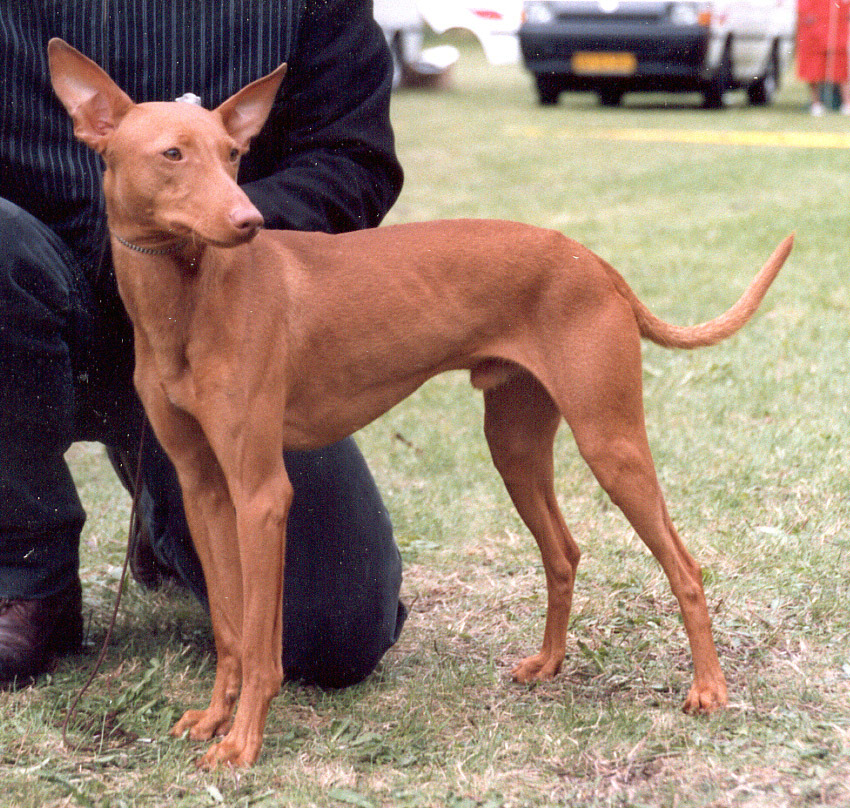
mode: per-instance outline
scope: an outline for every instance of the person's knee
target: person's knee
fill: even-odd
[[[331,607],[307,617],[302,613],[297,620],[285,620],[284,647],[284,667],[288,679],[329,688],[343,688],[359,683],[368,677],[399,637],[407,615],[406,608],[395,595],[381,598],[371,604],[372,608],[356,614],[343,610],[335,614]]]
[[[20,253],[24,246],[35,241],[44,239],[45,226],[34,217],[26,211],[8,200],[0,197],[0,255],[4,258]]]
[[[45,310],[61,315],[66,314],[69,306],[70,282],[65,249],[58,238],[27,212],[7,200],[0,198],[0,300],[9,315],[32,317]]]
[[[367,466],[354,441],[349,439],[316,452],[286,457],[297,497],[290,516],[284,589],[284,664],[289,677],[328,687],[345,687],[368,676],[398,637],[407,612],[399,601],[402,572],[401,558],[393,537],[392,523]]]

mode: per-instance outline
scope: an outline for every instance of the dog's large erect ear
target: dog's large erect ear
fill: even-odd
[[[247,149],[251,139],[260,132],[269,114],[276,95],[287,69],[286,64],[282,64],[271,73],[251,83],[224,102],[216,109],[222,118],[225,128],[243,151]]]
[[[48,44],[48,58],[52,84],[55,92],[73,120],[75,137],[100,153],[105,147],[107,138],[134,103],[97,64],[62,40],[54,37]]]

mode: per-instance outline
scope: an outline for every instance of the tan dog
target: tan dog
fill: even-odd
[[[700,569],[682,544],[667,513],[647,442],[642,401],[641,336],[671,348],[707,347],[735,333],[749,320],[791,250],[791,236],[780,245],[737,303],[721,317],[696,327],[674,327],[652,316],[614,269],[579,244],[555,232],[509,222],[463,220],[404,225],[335,236],[260,230],[262,218],[236,183],[240,155],[263,126],[285,68],[249,85],[212,112],[180,103],[134,104],[99,67],[58,39],[49,48],[54,88],[73,119],[76,135],[106,159],[104,186],[117,280],[135,329],[136,383],[151,422],[178,470],[191,530],[206,575],[218,658],[216,679],[208,709],[187,712],[171,731],[202,740],[225,734],[200,763],[249,765],[258,757],[269,704],[281,685],[281,607],[286,519],[292,491],[282,460],[283,450],[323,447],[371,422],[442,370],[469,369],[473,386],[485,392],[485,431],[493,459],[519,512],[540,546],[549,601],[542,649],[516,666],[512,675],[520,682],[551,678],[562,664],[579,551],[559,511],[553,486],[553,438],[565,418],[588,465],[664,569],[679,603],[696,671],[684,710],[708,712],[727,702],[726,686],[714,647]]]

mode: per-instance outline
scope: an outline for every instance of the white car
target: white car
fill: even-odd
[[[540,103],[555,104],[562,90],[594,90],[604,105],[617,105],[627,91],[700,91],[707,108],[722,108],[726,90],[744,88],[752,104],[763,105],[771,103],[791,57],[796,19],[796,0],[716,0],[709,2],[681,0],[526,0],[519,38],[524,64],[535,78]]]
[[[422,58],[423,29],[426,23],[437,35],[453,29],[460,29],[472,32],[482,46],[486,58],[493,64],[508,64],[519,62],[518,31],[522,17],[522,0],[419,0],[374,0],[374,16],[383,29],[396,61],[397,76],[402,76],[405,67],[427,69],[429,52],[425,53],[424,65]],[[448,50],[444,47],[435,53],[439,62]]]
[[[523,9],[522,0],[465,0],[418,0],[419,10],[424,20],[436,33],[440,34],[455,28],[471,31],[481,43],[485,56],[491,64],[509,64],[519,61],[518,30],[521,22]]]

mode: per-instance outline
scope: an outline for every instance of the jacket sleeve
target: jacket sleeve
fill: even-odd
[[[389,118],[392,62],[382,33],[372,16],[372,0],[305,0],[285,81],[267,124],[243,160],[239,182],[264,216],[268,228],[321,231],[332,233],[377,226],[398,197],[403,175],[394,150],[394,140]]]

